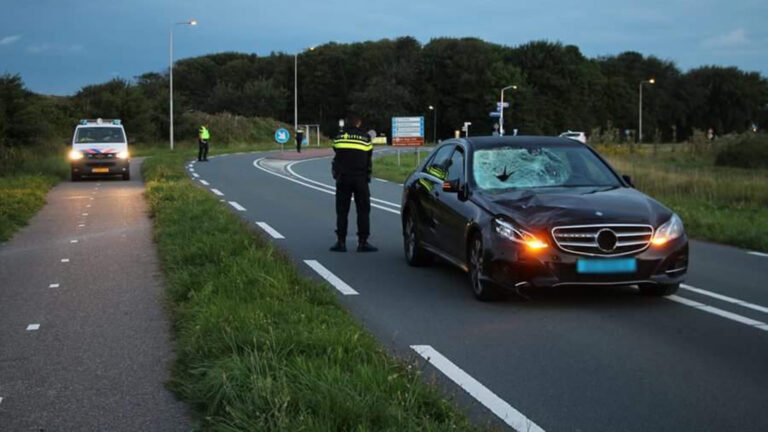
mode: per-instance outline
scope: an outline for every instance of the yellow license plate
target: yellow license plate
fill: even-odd
[[[109,173],[109,168],[92,168],[92,173]]]

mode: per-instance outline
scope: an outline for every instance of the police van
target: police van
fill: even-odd
[[[69,158],[71,167],[71,181],[78,181],[84,176],[104,176],[121,175],[124,180],[130,180],[130,156],[128,150],[128,141],[123,127],[119,119],[85,119],[80,121],[74,132]]]

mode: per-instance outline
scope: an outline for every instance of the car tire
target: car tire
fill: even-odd
[[[122,178],[125,182],[126,181],[130,180],[130,172],[126,172],[122,174]]]
[[[490,283],[483,280],[482,273],[484,266],[484,252],[481,235],[475,233],[470,240],[467,253],[469,270],[468,274],[472,291],[476,298],[481,301],[490,301],[498,298],[498,290]]]
[[[678,284],[639,284],[640,293],[647,296],[657,296],[655,297],[667,296],[675,294],[678,290],[680,285]]]
[[[403,230],[404,251],[406,260],[408,264],[415,267],[422,266],[429,264],[432,260],[431,254],[422,247],[420,243],[420,239],[418,233],[416,217],[413,211],[409,211],[406,217],[406,221]]]

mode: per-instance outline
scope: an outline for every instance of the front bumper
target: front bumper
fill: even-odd
[[[129,172],[130,163],[130,159],[97,160],[92,160],[85,159],[77,161],[71,161],[71,169],[74,174],[85,176],[114,175],[119,175]]]
[[[637,265],[637,271],[631,273],[589,274],[577,273],[577,259],[601,259],[597,257],[584,256],[562,251],[557,246],[550,244],[546,249],[533,252],[526,250],[524,246],[502,238],[497,235],[491,235],[489,246],[486,250],[486,276],[499,286],[510,289],[516,289],[523,286],[550,287],[569,285],[618,285],[651,284],[674,284],[683,282],[687,273],[688,261],[688,238],[683,236],[661,247],[652,246],[638,253],[616,258],[635,258]]]

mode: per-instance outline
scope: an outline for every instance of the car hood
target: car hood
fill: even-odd
[[[608,223],[630,223],[649,224],[655,227],[669,219],[673,213],[661,204],[635,189],[623,187],[579,187],[530,190],[516,190],[500,193],[480,193],[473,196],[477,203],[495,215],[504,215],[527,228],[539,229],[565,225]]]

